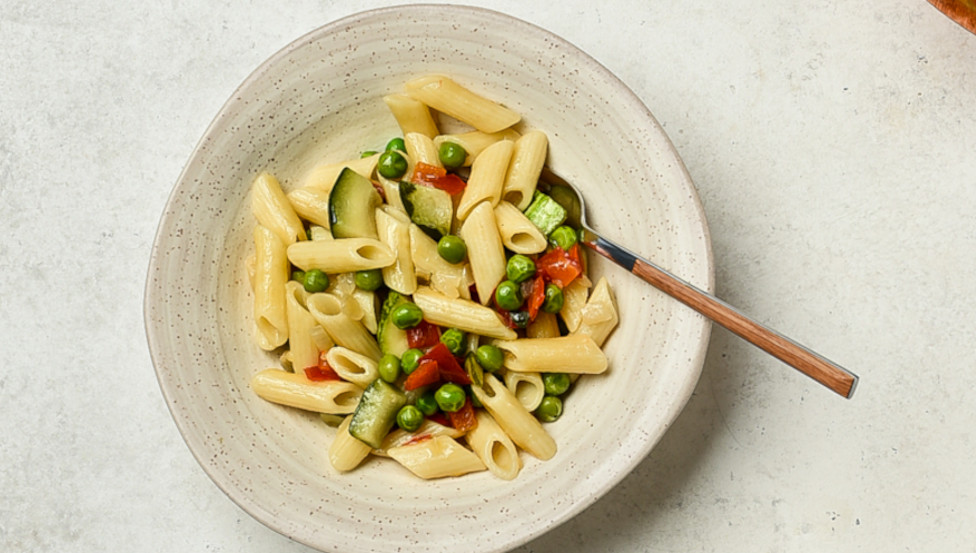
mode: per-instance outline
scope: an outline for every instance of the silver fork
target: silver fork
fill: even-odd
[[[546,167],[540,180],[554,198],[568,209],[570,220],[581,228],[581,243],[732,332],[847,399],[852,397],[859,379],[857,375],[777,332],[757,322],[717,297],[693,285],[646,259],[603,237],[587,224],[583,196],[575,186],[559,177]]]

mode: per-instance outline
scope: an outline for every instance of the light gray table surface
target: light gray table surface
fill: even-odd
[[[523,553],[746,551],[972,551],[976,540],[976,214],[976,38],[920,0],[790,2],[742,0],[714,3],[656,0],[533,2],[503,0],[474,2],[541,25],[579,46],[617,74],[651,109],[673,141],[699,190],[711,230],[719,296],[861,374],[855,399],[843,400],[719,328],[714,329],[702,377],[687,407],[652,454],[604,498],[572,520],[517,550]],[[5,0],[0,9],[0,551],[311,551],[251,519],[210,482],[183,442],[160,394],[144,337],[142,301],[148,258],[159,216],[184,163],[220,106],[257,65],[293,39],[333,19],[387,3],[370,0],[323,2],[33,2]]]

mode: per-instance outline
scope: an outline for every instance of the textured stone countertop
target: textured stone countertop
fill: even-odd
[[[719,296],[861,374],[855,399],[843,400],[721,329],[714,329],[703,375],[687,407],[653,453],[610,493],[574,519],[517,550],[524,553],[743,551],[964,551],[976,544],[976,400],[976,38],[921,0],[783,2],[754,0],[702,3],[668,0],[566,0],[550,3],[503,0],[471,3],[507,12],[560,34],[613,70],[647,104],[671,137],[698,188],[710,226]],[[296,37],[336,18],[387,3],[370,0],[271,2],[32,2],[9,0],[0,4],[0,548],[7,552],[311,551],[254,521],[214,486],[186,448],[165,405],[151,365],[143,327],[142,298],[150,248],[164,203],[188,156],[220,106],[258,64]]]

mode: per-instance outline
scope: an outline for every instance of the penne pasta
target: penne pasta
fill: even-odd
[[[492,133],[486,133],[479,131],[470,131],[465,133],[440,135],[434,138],[434,145],[439,149],[442,144],[446,142],[451,142],[460,145],[466,152],[466,158],[462,166],[469,167],[482,151],[489,146],[501,140],[507,140],[516,141],[521,135],[513,129],[509,128],[498,132]]]
[[[256,325],[256,335],[259,346],[265,350],[272,350],[284,344],[288,338],[287,314],[285,304],[285,285],[289,278],[289,267],[283,243],[272,231],[261,225],[257,225],[253,233],[255,248],[255,255],[253,285],[254,297],[254,317]]]
[[[524,134],[515,142],[511,162],[508,167],[503,187],[502,198],[513,204],[520,210],[525,210],[531,201],[547,156],[548,139],[544,132],[533,130]]]
[[[352,272],[389,266],[396,261],[396,257],[390,248],[378,240],[367,238],[344,238],[332,240],[322,240],[299,242],[287,247],[287,258],[291,263],[303,270],[318,269],[328,273]]]
[[[519,122],[521,118],[517,113],[477,94],[463,87],[449,78],[437,75],[430,75],[408,81],[405,85],[408,94],[434,109],[470,125],[483,132],[492,133],[512,126]]]
[[[398,462],[417,476],[426,479],[432,479],[450,476],[459,476],[472,472],[486,470],[485,464],[472,452],[461,445],[451,437],[442,435],[434,437],[415,443],[392,448],[387,451],[390,457]]]
[[[300,188],[312,188],[319,189],[327,193],[330,192],[342,170],[348,168],[367,178],[371,178],[376,168],[379,157],[379,153],[365,158],[359,158],[338,163],[326,163],[317,165],[302,177]]]
[[[602,277],[594,288],[581,312],[581,323],[575,331],[576,334],[589,335],[598,346],[602,346],[609,334],[616,326],[619,321],[614,296],[605,277]]]
[[[310,381],[302,372],[294,373],[278,369],[267,369],[254,374],[250,383],[252,390],[260,397],[268,401],[313,412],[342,415],[351,413],[355,410],[363,390],[351,383],[336,380],[318,381]]]
[[[410,246],[410,221],[406,214],[388,206],[383,206],[375,210],[376,226],[380,241],[395,253],[395,262],[382,268],[383,282],[391,289],[403,294],[411,294],[416,290],[417,282]]]
[[[545,394],[545,389],[540,373],[528,372],[523,373],[509,370],[505,372],[502,376],[505,385],[516,397],[526,410],[533,411],[539,406]]]
[[[472,386],[472,391],[485,408],[516,445],[541,460],[548,460],[555,455],[557,448],[556,443],[532,414],[526,410],[514,395],[491,374],[485,374],[483,386]]]
[[[548,244],[548,240],[536,226],[514,204],[502,200],[494,209],[494,213],[500,237],[505,247],[515,253],[532,254],[543,252]]]
[[[557,337],[561,334],[555,315],[544,311],[540,311],[537,316],[536,320],[531,323],[526,329],[526,338],[546,338]]]
[[[366,444],[352,436],[348,430],[352,418],[351,414],[344,418],[337,429],[335,437],[329,447],[329,459],[332,466],[337,470],[341,472],[349,471],[355,468],[369,455],[371,448]]]
[[[286,246],[305,238],[305,231],[301,221],[284,194],[277,179],[267,172],[258,175],[251,185],[251,211],[260,224],[272,231]]]
[[[475,206],[484,201],[488,201],[492,207],[497,205],[501,198],[505,176],[512,153],[514,142],[506,140],[495,143],[485,149],[473,163],[468,181],[457,207],[456,214],[458,220],[464,221]]]
[[[438,151],[431,138],[423,134],[414,132],[414,133],[405,134],[404,141],[407,155],[410,161],[410,165],[407,172],[407,176],[411,174],[414,166],[418,163],[423,163],[438,167],[443,167],[439,158]]]
[[[487,412],[479,411],[476,415],[477,425],[464,437],[473,451],[481,460],[490,472],[496,476],[505,480],[512,480],[517,476],[522,466],[521,460],[514,442],[509,437]]]
[[[581,279],[576,279],[567,286],[563,288],[564,303],[559,313],[568,330],[572,332],[576,331],[580,324],[582,319],[582,310],[585,305],[589,293],[587,283]]]
[[[450,298],[428,287],[418,287],[413,297],[414,301],[424,314],[424,319],[430,323],[446,327],[458,328],[463,331],[504,340],[513,340],[517,337],[517,333],[505,325],[495,311],[470,300],[458,298]]]
[[[369,384],[379,376],[376,360],[341,346],[334,346],[326,352],[326,360],[331,368],[343,379],[365,389]]]
[[[292,280],[285,285],[286,310],[289,332],[288,344],[289,348],[289,362],[297,370],[317,365],[319,358],[319,350],[312,336],[312,329],[318,324],[305,307],[306,290],[299,282]]]
[[[487,202],[482,202],[472,210],[468,218],[459,229],[458,234],[466,244],[472,244],[468,249],[468,256],[479,298],[481,303],[486,305],[491,299],[496,287],[505,277],[506,260],[503,245],[500,238],[491,205]]]
[[[433,139],[438,133],[438,129],[427,105],[405,94],[392,94],[383,97],[383,99],[396,120],[404,136],[413,133],[418,133]]]
[[[437,243],[415,225],[409,225],[410,250],[411,258],[415,268],[415,275],[426,280],[431,288],[451,298],[460,297],[460,290],[467,287],[466,276],[463,264],[452,264],[443,259],[437,251]]]
[[[373,450],[373,453],[382,456],[389,456],[387,452],[390,448],[398,447],[433,437],[444,435],[456,439],[462,437],[464,433],[449,426],[442,425],[426,417],[418,429],[412,432],[408,432],[402,429],[396,429],[389,433],[384,439],[380,448]]]
[[[572,334],[562,337],[522,339],[511,341],[502,341],[498,340],[491,342],[504,351],[504,367],[510,371],[525,372],[559,372],[585,374],[596,374],[604,372],[609,365],[605,354],[588,334]]]
[[[320,188],[306,187],[291,191],[286,196],[290,204],[294,210],[301,218],[326,229],[330,228],[329,207],[329,192]]]
[[[326,331],[332,340],[336,344],[364,355],[374,360],[378,360],[382,354],[373,335],[358,321],[348,316],[343,309],[343,304],[335,295],[327,293],[317,293],[309,296],[307,300],[307,304],[309,311],[316,320]]]

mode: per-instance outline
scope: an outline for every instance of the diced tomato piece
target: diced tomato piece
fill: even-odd
[[[429,420],[436,423],[446,427],[451,427],[451,422],[443,413],[439,412],[435,412],[435,413],[426,417]]]
[[[421,358],[418,367],[411,373],[407,377],[404,383],[404,389],[410,391],[439,382],[441,378],[439,366],[438,362],[434,360]]]
[[[305,374],[308,379],[312,381],[320,381],[341,380],[341,377],[326,363],[324,366],[311,366],[304,369]]]
[[[582,273],[582,265],[579,256],[578,244],[574,244],[569,252],[557,246],[537,260],[536,264],[538,272],[542,273],[547,280],[562,288],[569,284]]]
[[[441,332],[439,327],[424,320],[422,320],[418,325],[406,331],[409,348],[418,348],[422,349],[436,345],[439,341]]]
[[[452,195],[458,194],[464,191],[466,187],[466,182],[455,174],[450,173],[437,178],[429,182],[435,187]]]
[[[432,360],[436,361],[439,367],[440,377],[442,380],[462,385],[466,385],[472,383],[466,372],[453,355],[443,343],[438,342],[435,346],[428,351],[421,359],[421,362],[426,359]]]
[[[433,186],[433,182],[439,178],[445,176],[448,172],[443,168],[439,167],[422,162],[418,162],[415,166],[414,171],[410,179],[413,183]]]
[[[540,273],[532,282],[532,288],[530,294],[528,295],[527,310],[528,311],[530,320],[535,320],[539,310],[545,301],[545,289],[546,285],[543,277]]]
[[[477,425],[477,421],[471,398],[466,398],[464,405],[457,412],[448,412],[447,416],[450,421],[452,427],[459,431],[464,432],[474,429]]]

